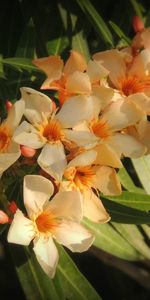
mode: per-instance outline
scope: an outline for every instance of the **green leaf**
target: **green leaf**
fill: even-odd
[[[100,36],[101,37],[103,37],[104,41],[113,47],[114,45],[113,38],[111,33],[108,27],[100,15],[96,10],[92,4],[89,0],[76,0],[79,5],[85,14],[89,19],[97,32]]]
[[[111,254],[124,259],[133,261],[141,258],[141,256],[120,234],[109,224],[99,224],[92,222],[87,219],[83,219],[83,223],[95,236],[95,238],[94,245],[99,248]]]
[[[150,194],[150,155],[148,155],[140,158],[134,159],[132,159],[132,162],[139,179],[141,183],[147,194]]]
[[[89,299],[96,300],[100,300],[101,298],[87,280],[79,271],[78,269],[69,256],[63,248],[64,247],[59,246],[59,253],[60,257],[58,267],[58,274],[60,277],[63,284],[63,286],[65,293],[66,299],[73,300],[85,300]]]
[[[129,207],[144,211],[150,211],[150,195],[144,194],[135,193],[131,192],[123,191],[121,195],[117,196],[102,196],[102,198],[105,198],[114,202],[117,204],[119,203],[120,204]]]
[[[24,69],[30,72],[33,71],[35,71],[42,72],[38,70],[37,67],[36,67],[32,64],[32,60],[27,58],[23,58],[13,57],[11,58],[0,59],[0,63],[1,62],[6,65],[8,65],[15,68],[20,69],[18,70]]]
[[[111,201],[103,197],[101,197],[103,203],[105,207],[109,213],[111,217],[112,222],[115,222],[129,224],[150,224],[150,212],[147,212],[139,210],[129,207],[120,204],[116,204],[116,202],[111,200]]]
[[[120,27],[115,24],[114,22],[110,21],[109,23],[113,29],[114,31],[120,39],[122,39],[128,44],[126,45],[130,45],[131,41],[131,39],[127,37],[124,33],[120,28]]]
[[[140,16],[138,17],[142,18],[142,12],[143,10],[141,4],[140,4],[135,0],[130,0],[131,3],[137,16]]]
[[[121,183],[123,187],[127,190],[131,192],[140,193],[142,194],[146,192],[142,189],[138,187],[136,187],[134,183],[128,173],[126,169],[125,168],[121,168],[118,173],[120,180]]]
[[[27,300],[52,300],[57,299],[55,300],[60,300],[63,298],[60,298],[57,291],[54,283],[53,280],[49,279],[47,275],[44,273],[36,259],[34,254],[33,251],[26,247],[18,246],[10,245],[10,250],[15,264],[18,277],[24,292]]]
[[[145,257],[145,258],[150,259],[150,250],[148,246],[147,245],[144,240],[144,236],[142,234],[139,230],[137,226],[133,225],[123,224],[112,223],[113,225],[116,229],[129,243],[131,245],[140,253]]]

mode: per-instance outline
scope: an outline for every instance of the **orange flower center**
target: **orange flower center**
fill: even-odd
[[[48,124],[44,127],[43,132],[44,133],[42,133],[45,138],[49,141],[57,141],[61,140],[64,136],[64,134],[61,126],[59,122],[60,121],[54,120],[50,120]]]
[[[83,190],[86,188],[90,188],[94,185],[95,179],[95,171],[94,166],[90,165],[89,166],[75,167],[71,167],[67,170],[65,171],[64,176],[67,180],[71,181],[75,186],[79,188],[79,190]]]
[[[53,231],[54,229],[58,224],[58,220],[48,211],[45,211],[43,212],[37,217],[35,221],[38,231],[42,233],[48,233]]]
[[[11,136],[9,128],[3,125],[1,125],[0,128],[0,152],[4,152],[7,151],[9,145],[11,140]]]
[[[98,119],[100,120],[95,120],[91,121],[90,127],[92,131],[97,137],[102,138],[106,138],[110,136],[111,134],[112,136],[111,130],[106,120],[105,122],[103,119]]]
[[[122,78],[119,80],[120,88],[124,95],[128,96],[132,94],[138,93],[139,92],[143,92],[147,89],[150,88],[150,77],[147,76],[147,77],[143,79],[136,77],[138,76],[132,75],[130,76],[125,77],[127,78]]]

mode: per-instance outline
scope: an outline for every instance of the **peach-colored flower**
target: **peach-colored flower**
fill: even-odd
[[[143,50],[134,57],[130,53],[130,55],[125,52],[114,49],[97,53],[92,57],[101,63],[105,68],[109,70],[109,76],[111,87],[115,88],[115,98],[130,96],[130,99],[138,105],[146,114],[150,114],[150,56],[150,52],[147,48]],[[128,61],[127,59],[128,56]]]
[[[79,52],[72,50],[70,56],[65,65],[62,60],[59,56],[52,56],[40,59],[35,60],[32,62],[47,74],[47,78],[42,85],[40,89],[52,89],[58,91],[58,98],[61,105],[65,102],[65,100],[71,97],[79,94],[84,95],[90,95],[94,93],[93,87],[100,86],[100,80],[104,78],[108,75],[108,71],[102,66],[98,62],[90,60],[87,65],[83,56]],[[100,89],[99,93],[102,93],[102,90]]]

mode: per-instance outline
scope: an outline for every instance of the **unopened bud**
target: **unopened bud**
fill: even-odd
[[[17,206],[17,205],[15,201],[11,201],[9,205],[8,206],[9,213],[10,212],[13,214],[15,214],[18,207]]]
[[[31,158],[36,154],[36,149],[33,149],[33,148],[21,145],[20,147],[21,153],[24,157]]]
[[[8,100],[6,100],[5,105],[7,111],[14,105]]]
[[[0,224],[5,224],[9,222],[9,218],[5,212],[1,210],[0,211]]]
[[[133,16],[132,20],[132,24],[134,32],[137,33],[141,31],[145,28],[143,20],[138,16]]]

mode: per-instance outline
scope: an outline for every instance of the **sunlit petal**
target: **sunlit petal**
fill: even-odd
[[[70,221],[65,220],[65,221],[61,223],[59,227],[55,230],[54,236],[58,243],[59,243],[65,246],[71,250],[73,252],[82,252],[88,250],[89,248],[92,244],[94,240],[94,238],[92,234],[86,229],[81,225],[77,223]]]
[[[91,220],[91,221],[100,223],[104,223],[109,221],[110,220],[110,216],[109,215],[106,211],[101,201],[91,189],[88,189],[84,190],[83,199],[84,197],[84,216]]]
[[[40,239],[35,239],[34,242],[34,247],[33,249],[35,253],[37,259],[42,268],[47,275],[51,278],[53,278],[55,274],[58,261],[59,257],[57,249],[51,237],[49,239],[45,239],[42,237],[38,238]]]
[[[17,208],[16,214],[15,212],[14,218],[11,224],[9,229],[7,238],[8,242],[23,245],[28,246],[32,239],[33,239],[35,235],[34,228],[32,221],[25,217],[22,212],[18,209]]]
[[[32,217],[33,214],[36,214],[43,210],[43,208],[48,202],[54,191],[54,188],[52,183],[47,179],[41,176],[37,175],[26,175],[24,178],[24,203],[29,216],[30,217]]]

